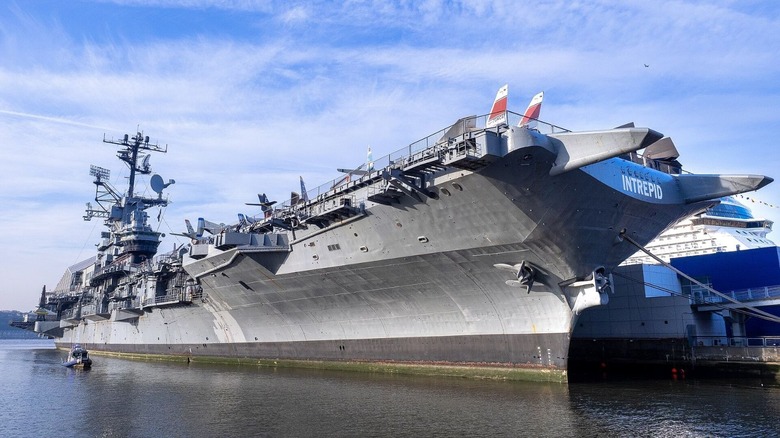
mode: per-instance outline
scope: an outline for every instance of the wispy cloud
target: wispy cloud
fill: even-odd
[[[266,11],[271,8],[273,1],[269,0],[95,0],[96,3],[110,3],[118,5],[149,8],[206,9],[210,8],[250,12],[261,12]]]
[[[95,129],[106,129],[106,128],[80,122],[63,118],[34,114],[3,110],[0,110],[0,114],[22,118],[30,119],[47,122],[77,126]]]

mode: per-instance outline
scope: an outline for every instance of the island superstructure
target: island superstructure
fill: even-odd
[[[147,225],[146,207],[164,204],[162,177],[151,177],[157,199],[134,196],[132,169],[149,171],[138,151],[157,152],[141,134],[113,143],[122,146],[117,155],[131,167],[130,189],[121,197],[96,170],[97,199],[106,200],[100,214],[108,228],[95,258],[69,268],[57,289],[46,295],[41,304],[57,315],[56,321],[40,321],[35,330],[54,335],[62,348],[78,343],[92,351],[208,358],[476,366],[528,370],[547,376],[565,376],[571,329],[581,310],[607,302],[611,288],[610,271],[636,251],[623,237],[645,244],[679,220],[716,204],[721,197],[758,189],[772,180],[760,175],[695,175],[683,173],[675,157],[664,155],[671,141],[655,130],[631,126],[575,133],[538,120],[541,93],[522,115],[506,110],[507,88],[502,86],[489,115],[465,117],[446,128],[375,161],[371,160],[337,179],[296,195],[279,206],[260,195],[261,216],[226,225],[200,220],[185,233],[191,244],[153,258],[160,236]]]

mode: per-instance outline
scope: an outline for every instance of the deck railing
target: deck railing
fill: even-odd
[[[630,152],[622,156],[630,161],[643,166],[649,168],[671,175],[678,175],[682,173],[691,173],[682,170],[681,166],[668,163],[652,159],[648,159],[638,152]]]
[[[163,295],[156,296],[144,299],[141,308],[171,304],[184,303],[190,303],[195,299],[202,298],[202,289],[198,287],[193,287],[191,288],[184,288],[179,291]]]
[[[780,337],[776,336],[754,337],[738,337],[716,336],[693,336],[691,339],[693,346],[706,347],[755,347],[759,348],[772,347],[780,347]]]
[[[755,301],[780,298],[780,285],[769,286],[756,288],[752,288],[723,292],[722,293],[737,301],[744,302]],[[692,292],[693,302],[697,304],[730,303],[728,300],[720,296],[712,294],[705,290],[701,289]]]
[[[403,167],[404,163],[413,156],[430,148],[443,147],[448,139],[441,138],[455,125],[451,125],[412,143],[387,155],[355,167],[355,174],[346,174],[325,183],[313,189],[307,191],[305,196],[301,195],[299,202],[304,199],[313,200],[322,195],[329,196],[334,191],[349,182],[372,177],[373,173],[387,167]],[[478,131],[484,129],[488,115],[465,118],[455,123],[464,124],[462,131],[474,130]],[[544,133],[552,133],[569,132],[564,128],[536,119],[536,129]],[[508,126],[516,126],[523,115],[506,110]],[[291,207],[295,200],[291,199],[284,202],[280,205],[280,209],[286,209]],[[466,128],[469,126],[475,126],[475,128]]]

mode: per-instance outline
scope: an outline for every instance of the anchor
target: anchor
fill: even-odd
[[[535,281],[537,270],[532,264],[524,260],[517,264],[511,265],[502,263],[494,264],[493,266],[500,269],[510,271],[514,273],[516,278],[515,280],[507,280],[505,283],[510,286],[516,287],[525,286],[527,293],[530,293],[532,287]]]
[[[609,300],[609,296],[608,292],[614,293],[613,282],[612,275],[607,273],[605,268],[600,266],[595,269],[587,278],[580,280],[574,279],[561,283],[560,286],[566,289],[573,302],[571,304],[573,312],[578,315],[585,309],[590,307],[607,304]]]

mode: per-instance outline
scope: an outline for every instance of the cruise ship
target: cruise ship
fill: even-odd
[[[645,246],[651,253],[668,263],[673,258],[776,246],[776,244],[766,236],[771,232],[773,223],[771,220],[754,217],[750,209],[733,197],[725,197],[717,204],[681,221]],[[653,264],[658,262],[640,250],[622,264]]]
[[[537,94],[523,114],[507,111],[508,86],[503,86],[487,115],[463,117],[452,125],[377,160],[372,159],[311,191],[303,188],[280,205],[259,195],[260,217],[239,216],[239,221],[225,225],[202,219],[182,233],[191,243],[166,254],[156,255],[161,235],[148,224],[148,208],[164,208],[168,202],[163,190],[175,182],[154,174],[150,180],[153,197],[140,197],[134,187],[137,174],[151,174],[150,155],[168,151],[141,133],[102,141],[118,147],[117,156],[130,170],[127,190],[121,191],[109,184],[109,169],[93,166],[96,206],[89,205],[85,219],[102,218],[107,229],[102,235],[96,256],[69,268],[55,290],[41,293],[41,317],[34,330],[56,337],[61,349],[77,343],[92,352],[164,357],[185,360],[233,361],[272,365],[414,368],[565,381],[571,329],[582,310],[608,302],[611,287],[611,271],[637,250],[626,240],[646,244],[677,221],[715,205],[720,198],[761,188],[773,180],[761,175],[695,175],[682,172],[670,139],[655,130],[627,125],[612,129],[572,132],[538,119],[543,93]]]

